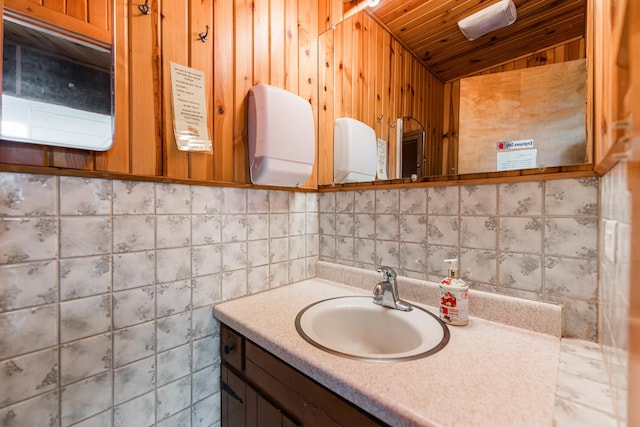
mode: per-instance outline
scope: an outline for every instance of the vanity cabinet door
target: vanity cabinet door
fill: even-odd
[[[221,372],[221,409],[222,427],[248,426],[253,427],[291,427],[300,425],[306,427],[378,427],[386,425],[342,398],[332,391],[316,382],[222,323],[220,349],[222,361]]]
[[[221,367],[221,415],[222,427],[244,427],[248,425],[247,420],[247,384],[232,372],[223,364]]]
[[[221,368],[221,415],[222,427],[294,427],[300,426],[288,417],[278,408],[272,404],[246,382],[236,375],[223,364]]]

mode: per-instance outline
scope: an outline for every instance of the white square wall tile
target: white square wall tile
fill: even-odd
[[[155,268],[156,270],[156,255],[152,250],[147,252],[137,252],[121,254],[113,256],[113,287],[114,291],[144,286],[155,283],[156,277]]]
[[[427,208],[427,188],[406,188],[400,190],[400,212],[404,214],[422,215],[426,214]]]
[[[157,419],[162,420],[167,418],[172,415],[177,413],[189,406],[191,402],[191,376],[186,376],[186,377],[162,387],[159,387],[157,391]]]
[[[319,212],[324,213],[335,213],[336,193],[332,192],[325,193],[320,193],[319,198]]]
[[[152,215],[123,215],[113,217],[113,251],[119,253],[146,250],[151,250],[155,248],[155,224],[156,218]]]
[[[191,311],[183,313],[157,320],[157,351],[160,352],[185,344],[189,341],[191,333]]]
[[[115,331],[113,335],[113,363],[114,367],[119,367],[155,354],[156,344],[156,326],[154,321]]]
[[[60,303],[60,341],[63,343],[109,331],[111,327],[111,295],[106,295],[96,296],[73,300]]]
[[[109,409],[100,413],[77,423],[72,426],[74,427],[109,427],[113,424],[111,423],[112,419],[112,410],[110,407]]]
[[[192,276],[200,276],[212,274],[220,272],[222,267],[222,245],[206,245],[202,246],[192,246]]]
[[[183,312],[191,309],[191,284],[193,279],[185,279],[177,281],[164,283],[156,285],[156,317],[159,318]]]
[[[199,277],[191,279],[191,283],[192,295],[191,293],[193,307],[211,306],[216,303],[221,301],[221,274],[214,274],[212,275]]]
[[[306,212],[311,213],[316,213],[318,212],[319,204],[319,194],[317,193],[305,193],[306,195]]]
[[[247,273],[247,293],[251,294],[265,290],[269,288],[269,277],[270,265],[260,265],[262,266],[252,267],[248,268]]]
[[[156,401],[155,396],[155,392],[150,392],[120,405],[114,408],[114,427],[128,427],[133,426],[144,427],[148,427],[155,424],[155,414],[156,410],[155,405]]]
[[[157,354],[157,386],[159,387],[175,380],[191,373],[192,353],[192,347],[189,343],[164,352],[162,352]]]
[[[598,219],[594,217],[592,218],[547,218],[545,221],[545,229],[544,246],[545,254],[550,255],[586,258],[596,258],[598,247]]]
[[[195,339],[203,338],[210,335],[214,335],[219,336],[220,324],[218,320],[214,318],[212,307],[204,307],[199,309],[194,309],[192,313],[192,338]]]
[[[497,284],[497,255],[496,251],[492,251],[479,249],[461,249],[459,264],[461,277],[468,281],[471,287],[478,283],[486,284],[494,286]]]
[[[58,177],[45,175],[20,174],[4,172],[0,172],[0,216],[16,216],[20,217],[39,216],[51,216],[57,214]]]
[[[501,215],[518,216],[533,216],[542,214],[543,182],[518,182],[516,183],[500,184],[498,187],[498,213]]]
[[[33,351],[56,345],[57,343],[57,318],[56,305],[52,304],[33,308],[31,308],[0,314],[0,330],[2,333],[0,336],[0,360],[9,358]]]
[[[259,190],[249,189],[247,195],[247,213],[269,213],[269,190]]]
[[[460,247],[492,250],[496,250],[497,244],[498,221],[496,216],[491,216],[487,217],[460,217]]]
[[[106,334],[84,339],[60,347],[60,381],[62,386],[106,371],[110,369],[112,365],[112,355],[111,334]]]
[[[189,407],[188,407],[174,414],[167,418],[161,420],[157,423],[157,427],[165,427],[186,426],[190,425],[191,419],[191,411]]]
[[[0,266],[0,312],[14,310],[31,306],[48,304],[56,301],[57,287],[57,266],[55,261],[45,261],[32,263],[14,265]]]
[[[169,282],[187,278],[191,276],[191,247],[184,247],[186,248],[165,249],[156,251],[156,282],[159,283]]]
[[[480,185],[478,186],[464,186],[460,187],[460,213],[464,215],[495,215],[497,212],[497,185]]]
[[[194,214],[208,214],[219,213],[221,209],[221,188],[209,186],[196,186],[191,186],[192,212]]]
[[[5,420],[11,419],[15,425],[24,426],[55,426],[59,424],[58,404],[59,400],[57,391],[53,391],[21,402],[17,404],[0,409],[0,419]]]
[[[153,285],[145,287],[115,292],[113,294],[113,324],[114,328],[118,329],[153,320],[155,316],[155,288]]]
[[[0,218],[0,265],[5,264],[11,264],[42,260],[52,259],[58,257],[58,218],[46,217],[28,219],[22,218]]]
[[[218,378],[220,375],[220,366],[210,366],[192,373],[192,401],[198,401],[219,391],[219,386],[217,382],[210,380],[213,378]]]
[[[249,241],[247,242],[248,258],[248,265],[252,267],[260,266],[261,265],[265,265],[269,263],[269,240],[266,239],[262,240]]]
[[[66,300],[107,293],[111,290],[112,275],[111,272],[112,262],[110,254],[100,256],[76,258],[72,258],[60,260],[59,267],[60,300]]]
[[[354,193],[355,192],[347,191],[345,192],[337,192],[335,196],[335,205],[336,213],[354,213],[355,202]]]
[[[274,263],[270,264],[269,288],[273,288],[288,284],[289,282],[289,263],[285,261],[285,262]]]
[[[499,279],[499,286],[514,289],[523,290],[540,294],[542,291],[542,273],[543,269],[542,258],[540,255],[526,254],[502,253],[498,261]]]
[[[401,215],[399,218],[400,233],[399,237],[402,242],[423,243],[427,243],[427,219],[426,215]]]
[[[191,244],[191,236],[192,228],[190,215],[156,215],[156,248],[158,249],[184,247]]]
[[[385,190],[376,190],[375,210],[377,214],[394,214],[399,213],[399,197],[400,193],[399,190],[391,189]]]
[[[551,215],[592,216],[598,216],[598,178],[579,178],[581,179],[555,180],[545,182],[545,215]]]
[[[90,216],[86,217],[60,217],[60,254],[61,258],[65,258],[106,254],[111,252],[111,217]]]
[[[74,423],[103,411],[109,408],[113,405],[111,397],[112,396],[111,373],[106,373],[66,386],[60,390],[61,414],[62,426],[68,426]]]
[[[269,190],[269,207],[271,213],[289,213],[289,193],[285,191],[273,190]]]
[[[209,336],[195,341],[193,341],[192,360],[193,369],[196,370],[212,365],[220,360],[220,340],[218,336]]]
[[[289,211],[291,212],[302,213],[306,212],[306,193],[298,192],[292,191],[294,192],[289,192]]]
[[[500,217],[499,221],[498,248],[502,251],[531,253],[538,254],[542,254],[542,238],[544,230],[544,223],[542,219],[538,217],[526,217]]]
[[[429,187],[427,190],[428,198],[427,205],[428,213],[438,215],[455,215],[459,214],[460,202],[460,191],[458,186],[450,186],[448,187]]]
[[[155,184],[152,182],[130,181],[125,181],[113,180],[113,215],[128,214],[151,214],[155,213]]]
[[[221,287],[222,301],[224,301],[246,295],[247,291],[247,269],[242,269],[240,270],[222,272],[222,280]]]
[[[245,214],[247,211],[247,190],[238,188],[225,187],[221,189],[222,197],[222,207],[221,212],[229,214],[232,213],[238,213]]]
[[[106,215],[111,214],[112,184],[110,180],[86,178],[66,177],[60,176],[60,215]]]
[[[149,358],[130,364],[114,370],[114,376],[113,380],[114,388],[114,404],[118,405],[131,399],[149,392],[155,388],[155,376],[156,372],[155,361],[155,357],[149,357]]]
[[[269,215],[265,214],[250,214],[246,216],[247,240],[256,240],[265,239],[269,237],[269,228],[270,224]]]
[[[222,242],[226,242],[243,241],[247,239],[247,217],[243,214],[235,214],[231,215],[222,215]]]
[[[199,245],[219,243],[222,241],[222,219],[221,215],[209,215],[192,215],[192,221],[191,219],[192,228],[191,233],[193,245]]]
[[[30,354],[26,356],[5,360],[0,363],[0,383],[3,385],[0,388],[0,407],[6,406],[56,388],[57,384],[58,372],[57,368],[58,364],[56,349],[50,349],[43,351]]]
[[[191,214],[191,189],[188,185],[168,183],[156,183],[156,214]]]
[[[239,269],[247,267],[247,242],[242,242],[226,243],[222,245],[222,267],[223,271],[227,271]]]
[[[194,404],[192,414],[192,427],[209,427],[213,421],[213,425],[217,425],[220,420],[221,407],[220,394],[219,392]]]
[[[545,293],[586,300],[597,300],[598,296],[598,265],[596,260],[589,260],[569,258],[553,257],[547,257],[545,260]]]

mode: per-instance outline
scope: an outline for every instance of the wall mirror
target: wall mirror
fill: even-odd
[[[113,143],[113,107],[112,56],[110,47],[75,39],[67,33],[58,32],[51,26],[39,26],[34,20],[26,21],[6,13],[3,20],[3,39],[1,139],[13,141],[101,151],[109,149]]]
[[[593,163],[590,125],[588,46],[586,38],[586,0],[572,0],[551,13],[547,1],[514,1],[518,9],[518,18],[514,24],[472,41],[467,40],[457,27],[457,21],[482,9],[487,4],[452,0],[407,3],[400,0],[385,0],[376,7],[360,11],[333,25],[319,36],[320,123],[342,115],[355,118],[374,128],[377,137],[389,142],[388,175],[390,179],[399,178],[484,173],[509,170],[537,169]],[[319,169],[326,169],[332,158],[322,154],[330,148],[332,136],[321,125],[319,135],[320,157]],[[411,134],[407,116],[422,124],[422,142],[418,141],[420,134]],[[321,179],[319,185],[332,184]]]

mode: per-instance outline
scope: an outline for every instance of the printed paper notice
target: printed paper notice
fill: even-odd
[[[377,139],[377,178],[380,180],[387,180],[387,142],[382,139]]]
[[[174,131],[178,149],[184,151],[207,151],[212,152],[212,144],[208,132],[204,75],[202,71],[187,67],[171,62],[172,97],[173,101]]]
[[[537,166],[537,149],[527,149],[525,150],[503,151],[497,151],[497,165],[496,170],[501,171],[536,168]]]

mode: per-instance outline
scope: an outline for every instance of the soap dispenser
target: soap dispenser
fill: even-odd
[[[468,324],[468,308],[469,296],[468,292],[469,288],[465,281],[460,278],[460,276],[457,259],[447,259],[443,261],[449,263],[448,276],[440,282],[439,303],[440,307],[439,312],[440,319],[449,324],[462,326]]]

